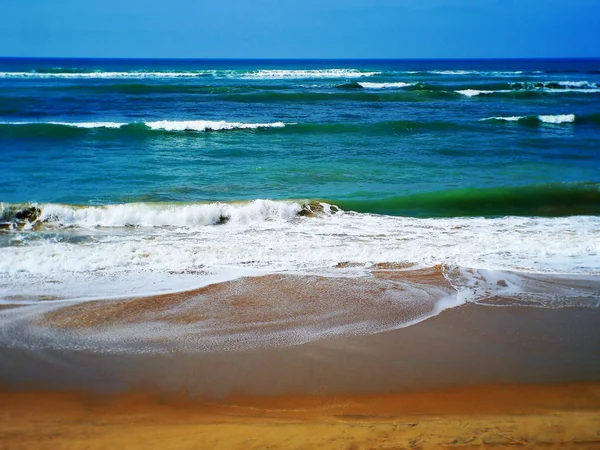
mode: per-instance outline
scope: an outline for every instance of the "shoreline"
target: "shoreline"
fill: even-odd
[[[524,448],[600,449],[600,320],[600,309],[575,307],[558,309],[518,306],[496,306],[468,304],[446,310],[415,325],[371,334],[327,337],[298,345],[198,352],[168,351],[157,354],[115,354],[69,350],[1,348],[0,359],[0,448],[211,448],[233,449],[266,448],[462,448],[504,448],[518,445]],[[167,305],[179,305],[180,295],[165,296],[119,302],[103,314],[88,317],[98,311],[90,306],[44,317],[47,322],[78,330],[77,326],[94,330],[105,321],[134,321],[159,312]],[[420,282],[438,289],[443,286],[437,272],[420,273]],[[248,289],[241,289],[246,303],[235,302],[238,308],[256,308]],[[404,272],[379,273],[382,277],[405,276]],[[367,311],[377,306],[367,302]],[[79,317],[84,321],[64,322]]]
[[[600,381],[600,359],[597,354],[600,343],[600,309],[574,308],[551,309],[519,306],[494,306],[467,304],[446,310],[411,326],[370,334],[329,336],[296,345],[252,347],[229,350],[220,347],[189,352],[164,344],[162,353],[106,353],[82,350],[3,348],[0,352],[0,387],[9,388],[122,392],[140,388],[170,392],[185,390],[194,396],[222,398],[237,392],[261,396],[288,394],[310,395],[317,394],[337,395],[397,392],[494,384],[557,383]],[[132,320],[139,317],[139,303],[132,302],[134,316],[128,316],[120,309],[114,316]],[[93,310],[84,310],[83,319],[94,314]],[[104,320],[106,316],[95,316],[94,320]],[[150,302],[164,301],[165,296]]]
[[[600,347],[600,309],[578,308],[548,309],[544,308],[468,304],[446,310],[415,325],[371,334],[333,336],[291,346],[243,348],[232,350],[218,349],[188,352],[166,347],[163,353],[107,353],[79,350],[3,348],[0,354],[0,385],[64,389],[96,389],[107,392],[129,390],[142,380],[150,387],[175,391],[183,389],[200,396],[213,392],[217,398],[239,391],[254,395],[301,394],[326,393],[331,394],[387,392],[504,383],[558,383],[600,380],[600,359],[595,351]],[[187,374],[197,374],[195,379],[189,380]]]

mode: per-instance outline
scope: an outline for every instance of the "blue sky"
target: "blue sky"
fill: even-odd
[[[232,58],[361,58],[564,57],[600,57],[600,0],[298,0],[49,0],[0,0],[0,56]]]

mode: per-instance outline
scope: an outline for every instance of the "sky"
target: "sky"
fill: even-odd
[[[539,57],[600,57],[600,0],[285,0],[0,0],[0,56],[42,57],[219,58],[516,58]]]

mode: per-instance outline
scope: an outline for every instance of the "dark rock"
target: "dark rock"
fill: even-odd
[[[35,221],[39,218],[41,214],[41,210],[35,206],[31,206],[31,207],[26,208],[19,211],[15,214],[16,219],[21,220],[26,220],[30,222],[34,222]]]

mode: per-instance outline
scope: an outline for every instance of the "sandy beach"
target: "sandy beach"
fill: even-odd
[[[194,352],[175,351],[155,353],[105,353],[75,350],[6,348],[1,351],[0,448],[424,448],[600,448],[600,349],[599,310],[586,308],[551,309],[527,307],[498,307],[469,304],[452,308],[419,323],[404,328],[367,334],[333,336],[297,345]],[[100,328],[100,323],[139,320],[141,310],[156,312],[199,296],[199,292],[116,302],[105,309],[113,314],[90,314],[98,307],[92,302],[46,314],[38,323],[51,328]],[[236,281],[248,284],[246,303],[253,308],[252,283],[273,284],[273,278]],[[444,290],[443,282],[433,274],[419,276],[418,282]],[[215,296],[226,287],[208,287]],[[312,298],[318,311],[319,293]]]

